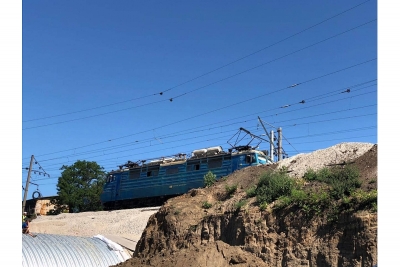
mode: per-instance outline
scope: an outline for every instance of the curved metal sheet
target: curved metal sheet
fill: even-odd
[[[34,238],[28,235],[22,234],[22,267],[52,267],[56,266],[60,267],[87,266],[106,267],[120,263],[130,256],[123,252],[110,250],[106,243],[97,238],[68,236],[45,234],[39,234]]]

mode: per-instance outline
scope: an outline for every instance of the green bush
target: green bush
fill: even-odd
[[[361,182],[358,178],[360,173],[354,167],[347,166],[343,169],[334,169],[330,177],[331,180],[329,182],[332,186],[331,194],[333,198],[338,199],[342,198],[344,196],[348,196],[357,188],[361,187]]]
[[[309,170],[308,168],[304,175],[304,179],[308,181],[313,181],[317,180],[317,172],[316,172],[312,169],[309,168]]]
[[[214,174],[210,171],[208,173],[204,175],[204,181],[205,187],[209,187],[213,185],[216,181],[216,175]]]
[[[345,196],[349,196],[355,189],[360,187],[361,183],[359,179],[359,171],[355,168],[347,165],[343,168],[332,168],[334,169],[323,168],[316,172],[310,169],[304,174],[304,178],[308,181],[319,181],[331,185],[330,195],[335,199],[340,199]]]
[[[308,168],[303,178],[308,181],[316,181],[322,183],[319,187],[315,188],[303,189],[303,184],[289,177],[283,169],[272,172],[272,171],[262,174],[256,187],[249,188],[246,192],[248,198],[255,195],[259,204],[260,210],[266,210],[267,204],[277,200],[273,209],[279,209],[287,207],[291,205],[299,207],[310,219],[315,215],[327,214],[329,220],[335,220],[343,210],[366,209],[377,211],[377,191],[365,192],[357,188],[361,187],[361,182],[359,179],[359,171],[355,168],[351,166],[345,166],[344,168],[340,167],[334,168],[324,168],[317,171]],[[341,204],[334,201],[342,199]]]
[[[208,209],[212,207],[212,204],[207,202],[208,201],[206,201],[202,203],[202,208],[207,209]]]
[[[301,208],[307,215],[320,214],[326,209],[329,207],[330,199],[329,195],[325,192],[313,193],[314,192],[307,193],[303,192],[306,193],[299,198],[293,200],[294,203],[301,207]]]
[[[282,196],[289,195],[294,187],[295,187],[295,183],[294,179],[290,178],[286,173],[278,171],[279,172],[270,172],[265,173],[261,176],[256,189],[256,194],[258,203],[264,203],[262,202],[270,203]]]
[[[295,202],[299,203],[306,202],[309,200],[309,196],[304,190],[298,189],[293,189],[291,192],[290,199],[291,197],[292,202]]]

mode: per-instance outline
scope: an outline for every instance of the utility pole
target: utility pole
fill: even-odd
[[[276,161],[275,160],[275,155],[274,140],[274,132],[275,131],[271,130],[270,135],[270,157],[272,162]]]
[[[263,123],[260,117],[258,115],[258,119],[264,130],[266,134],[269,138],[270,146],[270,157],[272,162],[274,162],[274,150],[275,152],[274,143],[274,132],[275,131],[271,130],[271,134],[269,135],[268,136],[268,132]]]
[[[28,172],[28,176],[27,177],[25,189],[23,202],[22,209],[22,213],[23,213],[25,209],[26,201],[28,190],[29,185],[30,181],[30,177],[32,169],[33,159],[34,161],[34,155],[32,155],[31,158],[30,164]]]
[[[282,129],[280,126],[277,131],[278,131],[278,161],[281,161],[282,159]]]

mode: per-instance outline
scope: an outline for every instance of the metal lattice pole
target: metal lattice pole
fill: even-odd
[[[26,201],[28,190],[29,185],[30,181],[30,178],[32,167],[33,162],[34,158],[34,154],[33,156],[32,154],[30,164],[28,172],[28,176],[27,177],[25,189],[23,202],[22,209],[22,214],[25,210]]]

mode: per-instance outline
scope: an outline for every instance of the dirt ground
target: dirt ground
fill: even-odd
[[[51,234],[75,236],[92,237],[96,235],[113,235],[118,236],[137,242],[139,239],[143,230],[146,226],[149,217],[158,211],[159,207],[155,207],[151,208],[143,208],[122,210],[108,211],[73,213],[65,213],[57,215],[39,216],[31,222],[31,231],[38,234],[42,233]]]

